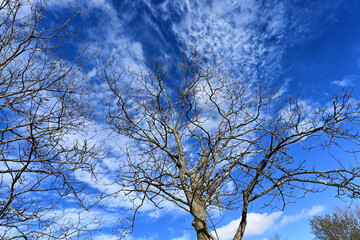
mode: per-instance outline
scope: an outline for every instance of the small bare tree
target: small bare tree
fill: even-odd
[[[80,234],[84,226],[79,223],[75,216],[64,218],[65,210],[60,206],[64,196],[73,196],[83,204],[80,193],[84,187],[75,179],[73,172],[79,168],[90,172],[95,164],[90,162],[94,153],[84,137],[82,141],[75,141],[77,134],[83,134],[81,127],[89,115],[89,111],[82,99],[85,90],[82,85],[83,81],[79,70],[85,59],[81,52],[71,64],[61,59],[59,47],[72,40],[71,32],[67,30],[68,23],[74,15],[62,23],[56,23],[48,19],[44,23],[46,2],[25,0],[1,0],[0,5],[0,239],[40,239],[63,238],[68,239],[72,236]]]
[[[158,207],[162,201],[170,201],[194,217],[192,224],[199,240],[218,239],[215,228],[212,224],[209,209],[221,209],[240,210],[241,221],[233,239],[238,240],[243,238],[246,229],[249,204],[260,198],[267,198],[266,202],[270,205],[274,200],[282,201],[284,207],[289,201],[293,201],[309,192],[316,192],[330,186],[338,189],[338,195],[359,197],[359,167],[356,161],[347,162],[338,160],[335,155],[326,160],[329,164],[320,163],[315,159],[303,159],[298,152],[317,149],[331,150],[336,147],[345,151],[355,153],[351,148],[359,145],[359,135],[358,126],[360,118],[359,103],[352,98],[349,92],[333,97],[329,103],[322,107],[308,105],[302,98],[284,98],[279,91],[272,91],[260,84],[242,79],[231,78],[223,67],[223,62],[213,63],[203,55],[199,53],[195,47],[190,55],[185,56],[173,71],[165,61],[156,62],[150,67],[138,72],[123,70],[118,71],[113,62],[102,66],[102,76],[107,82],[113,94],[109,107],[108,122],[115,132],[129,138],[129,143],[120,144],[127,157],[117,179],[118,183],[139,198],[137,210],[146,199]]]
[[[314,239],[325,240],[353,240],[360,239],[360,207],[358,204],[354,209],[343,207],[336,207],[334,213],[330,214],[326,214],[322,216],[317,216],[313,217],[310,221],[311,231],[315,237]]]
[[[274,236],[269,239],[270,240],[281,240],[282,239],[279,233],[276,233]]]

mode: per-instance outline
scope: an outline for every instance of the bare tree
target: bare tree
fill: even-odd
[[[46,14],[45,7],[47,2],[24,0],[1,0],[0,5],[0,189],[0,239],[13,239],[70,238],[81,233],[87,227],[75,217],[76,212],[71,212],[72,218],[64,216],[68,211],[61,207],[63,197],[74,196],[83,207],[81,195],[83,187],[74,176],[73,171],[80,169],[91,171],[94,165],[91,161],[94,151],[87,143],[85,133],[81,128],[82,124],[87,121],[90,112],[82,100],[84,91],[80,68],[86,59],[81,51],[71,63],[63,60],[59,50],[72,40],[72,33],[67,28],[68,23],[75,15],[70,16],[65,22],[54,22],[49,18],[44,22]],[[83,134],[82,140],[76,141],[76,134]]]
[[[343,207],[344,208],[336,207],[335,212],[331,214],[326,214],[322,216],[317,216],[313,217],[310,221],[311,231],[314,235],[315,239],[324,240],[353,240],[360,239],[360,206],[356,206],[354,209]]]
[[[194,217],[192,224],[197,234],[197,239],[218,239],[209,211],[213,209],[240,210],[241,221],[233,239],[242,239],[246,229],[249,204],[262,197],[269,206],[275,200],[281,201],[284,207],[289,201],[293,201],[309,192],[318,192],[327,187],[334,187],[338,189],[338,196],[359,197],[359,167],[354,158],[348,162],[338,160],[333,151],[335,147],[349,153],[355,153],[359,143],[358,123],[360,119],[359,102],[355,101],[348,92],[333,97],[330,102],[322,107],[310,105],[300,98],[285,98],[280,91],[273,91],[262,84],[231,77],[223,67],[223,62],[213,63],[195,47],[189,55],[184,54],[183,60],[173,69],[164,61],[154,62],[153,66],[138,72],[127,70],[121,70],[112,62],[102,66],[101,76],[107,81],[112,93],[107,120],[116,133],[129,138],[128,142],[120,146],[127,156],[116,181],[135,198],[136,211],[146,199],[161,208],[161,201],[170,201]],[[329,152],[329,164],[318,163],[316,159],[302,159],[300,152],[322,149]]]
[[[277,234],[273,234],[275,235],[268,240],[281,240],[282,239],[279,233],[275,233]]]

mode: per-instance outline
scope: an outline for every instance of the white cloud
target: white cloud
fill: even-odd
[[[262,234],[270,228],[275,222],[278,218],[280,218],[283,213],[279,211],[280,212],[276,212],[269,214],[265,213],[261,214],[255,213],[250,213],[248,214],[247,225],[245,233],[246,236],[258,235]],[[217,230],[217,234],[219,235],[220,239],[221,240],[229,240],[233,238],[235,234],[241,220],[242,219],[237,219],[232,221],[228,224],[218,229]]]
[[[332,84],[337,85],[341,87],[345,87],[353,85],[352,81],[351,80],[351,79],[346,78],[341,80],[336,80],[332,82]]]
[[[331,83],[340,87],[349,87],[355,85],[355,81],[359,80],[360,78],[360,76],[358,75],[350,75],[345,77],[341,80],[336,80]]]
[[[92,238],[95,240],[115,240],[119,238],[113,235],[107,234],[101,234]]]
[[[245,232],[245,236],[258,235],[259,235],[263,233],[269,229],[278,218],[282,216],[283,212],[275,212],[268,215],[267,213],[261,214],[254,213],[250,213],[248,216],[248,224]]]
[[[157,10],[148,1],[148,5],[154,14],[161,12],[160,16],[164,19],[170,19],[169,9],[173,9],[185,17],[173,26],[173,31],[179,39],[186,39],[189,43],[193,40],[208,48],[211,52],[218,53],[225,49],[228,53],[232,53],[231,58],[235,61],[228,61],[233,64],[241,66],[241,71],[258,78],[268,75],[279,67],[282,51],[282,46],[278,44],[286,31],[286,10],[282,3],[276,4],[271,11],[265,10],[254,0],[235,1],[229,0],[223,1],[217,0],[210,4],[204,4],[200,1],[165,1]],[[97,9],[102,14],[99,25],[101,29],[89,27],[88,32],[94,39],[94,44],[109,60],[117,56],[121,65],[126,66],[130,63],[132,67],[142,66],[144,59],[144,55],[141,43],[135,41],[129,36],[122,32],[122,27],[128,17],[119,17],[114,7],[110,1],[102,0],[80,1],[68,0],[60,1],[50,0],[51,7],[70,7],[74,2],[86,9]],[[248,226],[246,233],[248,236],[261,234],[267,231],[282,215],[281,211],[269,214],[249,213]],[[322,210],[320,207],[305,211],[293,216],[284,216],[281,221],[280,226],[293,222]],[[218,230],[221,239],[232,239],[231,233],[235,233],[240,219],[231,222]],[[152,206],[147,204],[143,211],[149,211],[150,216],[157,218],[177,208],[170,204],[161,212],[152,212]],[[116,198],[106,198],[107,203],[111,207],[121,207],[126,205],[125,197],[120,195]],[[110,185],[110,180],[104,177],[101,184],[92,186],[100,190],[117,191],[116,185]],[[333,84],[341,86],[351,84],[353,80],[345,79],[339,81],[334,81]],[[104,161],[114,166],[122,160],[110,158]],[[258,29],[258,22],[266,24],[266,32],[260,33]],[[108,147],[112,149],[118,149],[114,141],[107,141]],[[79,174],[78,177],[89,182],[89,176]],[[210,119],[207,124],[216,126],[216,121]],[[95,71],[90,71],[88,77],[95,77]],[[175,239],[189,239],[185,232],[183,237]],[[154,24],[151,19],[147,17],[150,25]],[[268,44],[270,38],[275,44]],[[262,76],[256,75],[260,71]],[[102,137],[98,135],[94,140]],[[156,28],[160,36],[160,30]],[[104,236],[104,239],[111,239]],[[106,134],[104,130],[101,134]],[[106,98],[102,95],[101,99]]]
[[[308,211],[307,214],[310,218],[311,217],[320,213],[324,210],[324,206],[320,205],[315,205],[317,206],[313,206],[311,210]]]
[[[125,238],[125,240],[153,240],[157,238],[158,237],[156,233],[155,235],[154,235],[150,237],[135,237],[131,235],[127,235]]]
[[[209,5],[199,1],[192,2],[188,12],[184,16],[181,22],[173,26],[173,30],[180,38],[190,42],[194,41],[200,44],[204,48],[214,55],[210,56],[220,59],[223,51],[227,54],[231,54],[231,60],[227,61],[231,64],[232,69],[238,69],[237,74],[241,75],[245,74],[247,78],[254,79],[264,78],[279,67],[279,62],[282,53],[281,44],[276,43],[270,44],[270,39],[282,36],[285,30],[285,10],[280,3],[272,7],[277,11],[264,10],[258,2],[250,0],[242,2],[226,0],[228,1],[213,1],[213,4]],[[262,23],[267,26],[266,31],[260,33],[259,27]]]
[[[317,206],[313,206],[310,210],[304,209],[299,213],[294,215],[286,216],[285,216],[281,219],[280,224],[279,226],[282,227],[288,224],[296,222],[300,220],[301,219],[310,217],[318,214],[324,210],[324,207],[320,205],[315,205]]]
[[[131,17],[137,13],[131,12],[125,12],[120,15],[111,1],[107,0],[64,0],[60,1],[56,0],[49,0],[47,4],[49,9],[60,12],[68,8],[76,10],[76,6],[81,12],[85,12],[79,17],[89,20],[95,21],[99,24],[92,25],[90,24],[84,29],[90,40],[91,38],[90,52],[98,52],[102,57],[108,61],[117,58],[120,67],[125,67],[129,66],[132,67],[140,65],[142,66],[144,62],[142,47],[138,42],[133,40],[131,36],[124,32],[124,26]]]
[[[96,76],[96,68],[93,68],[92,70],[87,73],[87,78],[90,79]]]
[[[42,215],[42,220],[47,221],[49,220],[50,225],[45,225],[40,227],[41,233],[45,234],[49,234],[58,233],[63,234],[70,238],[74,237],[82,231],[86,235],[85,231],[93,231],[97,229],[101,223],[101,219],[104,226],[108,226],[112,227],[114,223],[118,220],[118,217],[113,214],[108,214],[101,211],[96,210],[88,211],[82,211],[81,209],[71,208],[52,210],[48,212],[44,215]],[[32,225],[35,226],[37,225],[36,220],[31,223],[31,219],[28,223],[21,226],[17,229],[14,227],[0,227],[0,236],[7,237],[12,237],[17,236],[21,231],[21,233],[29,231],[28,227]],[[102,234],[95,238],[97,240],[104,239],[116,239],[118,238],[113,238],[109,235],[104,235]],[[66,227],[70,227],[67,230]]]
[[[177,238],[173,238],[170,240],[190,240],[190,238],[191,240],[190,235],[188,231],[184,231],[183,236]]]
[[[232,0],[214,0],[213,3],[213,8],[218,15],[230,14],[228,13],[233,10],[233,7]]]
[[[279,211],[270,214],[266,213],[261,214],[257,213],[248,213],[247,225],[245,233],[245,236],[251,236],[260,235],[271,229],[278,229],[287,225],[298,221],[302,219],[310,217],[318,214],[323,211],[324,207],[320,205],[315,205],[310,210],[306,209],[302,209],[300,213],[293,215],[283,215],[283,212]],[[232,221],[226,225],[217,229],[217,232],[221,240],[229,240],[233,238],[239,225],[241,218]]]

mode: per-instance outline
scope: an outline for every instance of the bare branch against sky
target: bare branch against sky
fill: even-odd
[[[83,52],[78,52],[72,62],[65,61],[61,48],[72,41],[73,37],[67,26],[75,14],[61,22],[49,21],[45,6],[42,2],[3,0],[0,4],[0,156],[0,239],[67,239],[80,234],[87,229],[87,223],[81,222],[80,211],[81,207],[85,207],[83,184],[74,177],[73,172],[79,169],[92,172],[95,163],[92,159],[95,152],[91,145],[87,144],[86,134],[81,127],[90,115],[91,109],[82,101],[85,91],[83,79],[79,71],[86,60]],[[60,205],[64,202],[79,202],[73,206],[80,206],[77,211],[64,208]],[[82,134],[83,140],[76,141],[75,134]]]
[[[128,136],[132,140],[120,147],[127,156],[117,178],[118,184],[128,191],[137,194],[134,209],[138,209],[146,199],[158,207],[162,201],[170,201],[193,216],[192,224],[197,234],[197,239],[218,239],[216,228],[213,224],[211,210],[240,210],[241,218],[234,239],[238,240],[243,238],[247,224],[248,206],[256,200],[266,198],[264,206],[281,203],[283,208],[290,202],[295,201],[310,192],[318,192],[327,187],[336,187],[339,196],[358,198],[360,193],[359,178],[359,166],[355,158],[347,163],[339,160],[330,154],[333,148],[353,154],[358,153],[359,139],[360,104],[347,92],[334,96],[325,106],[309,106],[300,97],[286,97],[262,84],[228,76],[222,62],[212,63],[195,46],[189,55],[184,54],[183,60],[173,69],[164,61],[153,62],[151,66],[139,72],[134,72],[125,70],[117,71],[112,62],[103,67],[102,77],[108,84],[113,93],[110,103],[107,121],[117,134]],[[313,159],[303,159],[302,152],[320,148],[329,152],[327,166],[321,166]]]
[[[277,232],[283,239],[300,240],[312,238],[307,219],[342,201],[350,203],[359,199],[359,105],[360,57],[359,2],[338,0],[319,1],[219,0],[0,0],[0,239],[117,239],[130,232],[124,239],[182,240],[197,239],[243,239],[250,240],[269,239]]]

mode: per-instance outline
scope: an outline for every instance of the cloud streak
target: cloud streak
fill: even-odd
[[[360,76],[358,75],[351,75],[347,76],[340,80],[337,80],[330,82],[334,85],[341,87],[350,87],[355,85],[355,81],[356,83],[360,78]]]
[[[310,217],[318,214],[324,210],[324,207],[320,205],[316,205],[309,209],[303,209],[300,213],[293,215],[284,215],[284,213],[280,211],[275,212],[270,214],[266,213],[258,214],[260,213],[248,213],[247,226],[245,233],[245,236],[254,236],[263,234],[271,229],[278,229],[283,227],[289,224],[294,223],[302,219]],[[235,234],[241,220],[241,218],[229,222],[228,224],[217,229],[217,233],[221,240],[228,240],[232,239]]]
[[[92,0],[72,0],[60,1],[52,0],[48,2],[53,9],[70,8],[75,5],[88,12],[83,21],[91,20],[97,24],[88,25],[84,31],[92,42],[92,51],[98,51],[103,60],[116,60],[119,68],[130,66],[133,70],[137,70],[144,66],[149,58],[163,54],[168,57],[176,59],[184,41],[188,44],[195,42],[209,52],[211,57],[221,59],[223,51],[228,56],[227,67],[233,70],[231,74],[235,76],[242,76],[251,80],[273,81],[281,71],[281,62],[286,48],[299,44],[321,33],[318,26],[325,21],[332,22],[333,12],[340,6],[331,0],[325,5],[308,1],[309,5],[299,12],[298,4],[291,4],[287,1],[264,1],[246,0],[242,1],[226,0],[213,0],[208,3],[198,0],[166,0],[159,4],[148,0],[126,1]],[[274,226],[279,228],[314,214],[322,210],[322,206],[315,206],[310,210],[303,210],[298,214],[288,216],[279,211],[269,214],[250,213],[248,226],[246,236],[261,235]],[[107,140],[105,148],[113,150],[104,161],[104,166],[115,171],[122,160],[121,153],[115,151],[117,143],[123,144],[127,139]],[[111,185],[111,180],[104,177],[101,183],[93,183],[88,176],[82,173],[77,176],[99,191],[114,192],[118,190],[117,186]],[[99,106],[106,100],[105,83],[93,81],[94,87],[98,92],[92,96],[95,105]],[[236,231],[240,218],[217,230],[222,240],[230,239]],[[170,204],[164,203],[166,210],[154,213],[149,202],[143,209],[150,217],[157,218],[173,211],[177,207]],[[124,194],[119,194],[117,198],[113,197],[107,198],[105,202],[110,208],[128,207]],[[355,78],[345,78],[331,83],[338,86],[346,87],[354,84]],[[94,136],[94,141],[101,142],[111,134],[107,131],[98,130],[97,136]],[[91,69],[88,74],[89,79],[96,79],[96,69]],[[103,123],[96,122],[98,129],[104,129]],[[180,239],[190,239],[189,235],[185,234]],[[317,20],[322,18],[327,16],[321,23]],[[137,29],[133,26],[142,26]],[[120,12],[125,8],[129,10]]]

